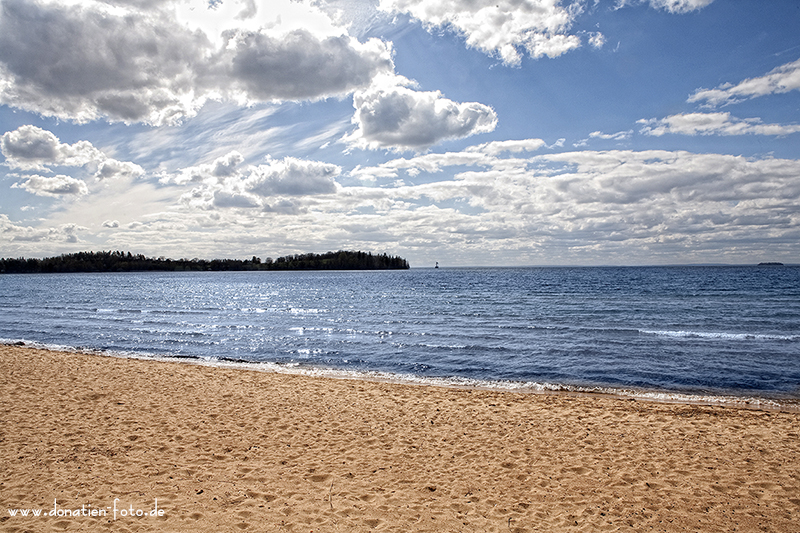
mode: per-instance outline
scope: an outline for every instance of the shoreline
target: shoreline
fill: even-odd
[[[34,341],[4,341],[0,345],[104,357],[184,364],[260,372],[405,385],[531,394],[597,397],[681,405],[719,406],[728,408],[800,413],[800,399],[786,395],[762,396],[636,388],[626,388],[611,386],[573,385],[531,382],[495,381],[455,377],[444,378],[394,374],[378,371],[356,371],[303,365],[299,363],[279,363],[250,361],[222,356],[215,359],[208,359],[200,356],[141,353],[98,349],[83,349],[78,347],[51,345]]]
[[[800,509],[800,415],[796,413],[637,401],[595,396],[575,396],[432,387],[274,373],[53,351],[0,345],[0,413],[0,459],[6,467],[0,475],[0,531],[295,531],[431,531],[489,532],[658,530],[667,531],[795,531]],[[10,517],[9,510],[51,509],[79,511],[77,516]],[[110,516],[113,505],[116,510],[163,511],[161,517]],[[81,516],[80,509],[108,509],[106,516]]]

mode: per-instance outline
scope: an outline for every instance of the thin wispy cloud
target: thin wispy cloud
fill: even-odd
[[[747,79],[735,84],[727,82],[713,89],[698,89],[689,97],[688,102],[696,102],[712,107],[736,103],[748,99],[800,90],[800,58],[799,60],[779,66],[763,76]]]
[[[691,113],[675,115],[661,119],[641,120],[637,122],[643,126],[640,132],[647,135],[658,136],[666,134],[702,135],[763,135],[782,136],[800,132],[800,124],[789,125],[775,124],[763,124],[760,119],[741,119],[734,117],[728,112],[718,112],[716,113]]]

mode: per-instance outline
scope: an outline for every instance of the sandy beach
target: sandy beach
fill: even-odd
[[[40,350],[4,345],[0,349],[1,408],[0,443],[0,531],[319,532],[395,531],[399,532],[666,531],[800,531],[800,414],[607,398],[483,391],[318,378]]]

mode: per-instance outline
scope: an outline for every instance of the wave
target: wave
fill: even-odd
[[[307,365],[295,361],[287,362],[274,362],[254,361],[233,357],[209,357],[175,353],[169,354],[88,348],[45,343],[25,340],[0,338],[0,345],[23,345],[29,347],[57,351],[113,357],[171,362],[315,377],[376,381],[392,383],[526,393],[584,395],[597,395],[635,400],[682,404],[713,405],[727,407],[800,412],[800,398],[775,398],[726,394],[700,393],[584,385],[529,381],[490,380],[457,376],[435,377],[413,374],[363,370],[354,370]],[[314,353],[318,350],[299,350],[298,353]]]
[[[796,341],[800,340],[800,335],[787,335],[767,334],[745,333],[711,332],[705,332],[681,330],[639,330],[640,333],[658,336],[677,338],[691,338],[712,339],[735,340],[761,340],[784,341]]]

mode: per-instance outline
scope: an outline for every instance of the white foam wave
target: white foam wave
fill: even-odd
[[[326,313],[329,311],[327,309],[307,308],[290,308],[288,310],[290,314],[299,315],[304,315],[309,314],[313,315],[317,314]]]
[[[683,330],[640,330],[640,333],[666,337],[681,338],[721,339],[726,340],[766,340],[789,341],[795,341],[800,340],[800,335],[784,335],[766,334],[744,333],[712,332],[703,332]]]
[[[775,410],[800,411],[800,403],[791,400],[785,401],[769,398],[726,395],[680,393],[676,392],[629,389],[597,386],[582,386],[542,382],[528,382],[488,380],[454,376],[448,377],[429,377],[412,374],[405,374],[375,371],[352,370],[306,366],[296,362],[287,363],[267,362],[238,362],[218,360],[159,357],[157,359],[210,366],[217,366],[313,377],[324,377],[443,387],[488,390],[504,392],[598,395],[666,403],[709,405]]]
[[[324,377],[432,386],[529,393],[560,393],[584,395],[600,395],[638,400],[643,400],[668,403],[710,405],[800,412],[800,399],[792,398],[786,400],[758,397],[647,390],[594,386],[585,386],[529,381],[525,382],[497,380],[487,380],[455,376],[447,377],[429,377],[412,374],[404,374],[376,371],[352,370],[307,366],[297,362],[254,362],[214,357],[201,357],[121,351],[110,351],[52,344],[16,339],[0,339],[0,344],[23,344],[28,347],[67,352],[144,360],[150,360],[218,367],[317,377]],[[301,350],[301,353],[313,351]]]

